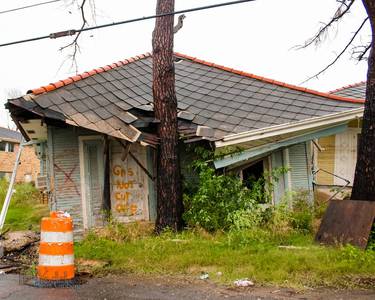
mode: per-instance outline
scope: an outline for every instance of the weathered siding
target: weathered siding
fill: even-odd
[[[156,192],[155,188],[156,186],[155,182],[156,178],[156,167],[154,163],[155,160],[156,162],[156,150],[150,147],[147,147],[147,168],[153,176],[154,176],[155,180],[148,178],[148,199],[149,211],[150,221],[154,222],[156,219],[157,214],[156,199]]]
[[[349,128],[344,132],[321,138],[318,141],[323,150],[320,152],[316,150],[317,158],[317,168],[324,170],[349,180],[351,185],[353,181],[357,155],[357,149],[358,135],[361,130],[355,127],[359,121],[354,121],[349,124]],[[320,170],[317,175],[317,185],[337,185],[339,186],[347,184],[345,181],[335,176]]]
[[[360,129],[350,128],[348,130],[342,133],[336,135],[335,144],[334,172],[337,175],[346,179],[350,181],[350,186],[352,186],[354,179],[354,175],[356,163],[357,155],[357,146],[359,130]],[[334,177],[334,185],[345,185],[346,183],[344,180],[337,177]]]
[[[334,166],[335,162],[335,135],[330,135],[332,136],[323,137],[318,140],[319,144],[323,150],[321,152],[317,151],[317,168],[333,173],[336,171]],[[317,184],[322,185],[334,185],[334,176],[323,171],[319,171],[317,174]]]
[[[274,182],[274,190],[273,192],[274,196],[273,198],[274,204],[278,204],[281,200],[287,189],[286,181],[285,180],[284,176],[280,176],[280,177],[277,182]],[[272,169],[280,168],[281,167],[285,166],[285,163],[283,157],[283,153],[280,149],[280,151],[273,152],[271,156],[271,161]]]
[[[75,229],[76,232],[82,229],[82,212],[81,199],[79,154],[78,141],[78,132],[71,127],[66,128],[48,127],[49,135],[52,139],[49,143],[49,148],[51,160],[50,161],[51,165],[50,168],[53,172],[51,180],[51,191],[53,195],[51,206],[52,210],[61,210],[69,212],[73,218]]]

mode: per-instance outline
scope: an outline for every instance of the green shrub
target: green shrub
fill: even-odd
[[[314,207],[309,199],[309,191],[300,191],[296,192],[292,198],[292,208],[290,214],[290,221],[292,228],[297,230],[303,233],[310,233],[313,231],[313,227]]]
[[[183,216],[188,225],[193,226],[199,226],[208,231],[223,230],[228,230],[232,226],[238,211],[243,211],[256,210],[257,203],[250,197],[250,193],[248,189],[244,187],[240,179],[233,175],[216,175],[214,169],[209,167],[207,163],[201,162],[199,166],[199,188],[197,193],[191,196],[185,194],[184,197],[185,212]]]
[[[201,227],[210,232],[221,230],[241,230],[256,227],[261,225],[263,221],[263,216],[265,209],[260,203],[266,204],[270,202],[272,198],[273,185],[270,178],[274,181],[278,181],[279,176],[288,170],[284,168],[279,168],[274,170],[270,173],[265,173],[260,179],[253,179],[249,182],[242,182],[240,178],[234,174],[217,174],[214,168],[210,166],[210,162],[214,159],[212,152],[201,148],[197,148],[197,155],[202,158],[194,162],[193,166],[199,177],[199,184],[196,193],[184,193],[184,200],[185,212],[183,216],[186,223],[191,227]]]

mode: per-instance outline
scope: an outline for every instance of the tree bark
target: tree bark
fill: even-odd
[[[362,129],[360,141],[356,167],[351,199],[354,200],[362,200],[375,201],[375,53],[374,44],[375,22],[375,1],[371,0],[362,0],[364,6],[367,12],[370,21],[372,33],[372,40],[370,53],[368,59],[368,66],[366,92],[366,97]]]
[[[183,209],[181,189],[179,157],[178,154],[178,144],[177,101],[175,90],[175,75],[173,57],[173,34],[174,16],[157,17],[152,39],[153,53],[153,92],[155,117],[160,120],[158,127],[158,135],[160,139],[160,144],[158,149],[157,166],[157,215],[155,227],[156,232],[159,232],[166,228],[179,231],[182,227],[182,215]],[[157,0],[156,14],[160,14],[174,11],[174,0]]]

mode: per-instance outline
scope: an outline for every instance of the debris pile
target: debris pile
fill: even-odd
[[[37,260],[38,256],[38,247],[40,238],[39,234],[32,231],[15,231],[13,232],[9,232],[0,237],[0,274],[6,273],[17,272],[29,267]]]

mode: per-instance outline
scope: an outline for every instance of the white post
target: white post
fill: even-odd
[[[10,180],[8,189],[0,215],[0,234],[4,225],[6,216],[10,202],[12,194],[13,194],[13,188],[15,181],[20,158],[22,150],[23,150],[23,143],[20,143],[20,145],[16,159],[14,166],[12,175],[11,180]]]

